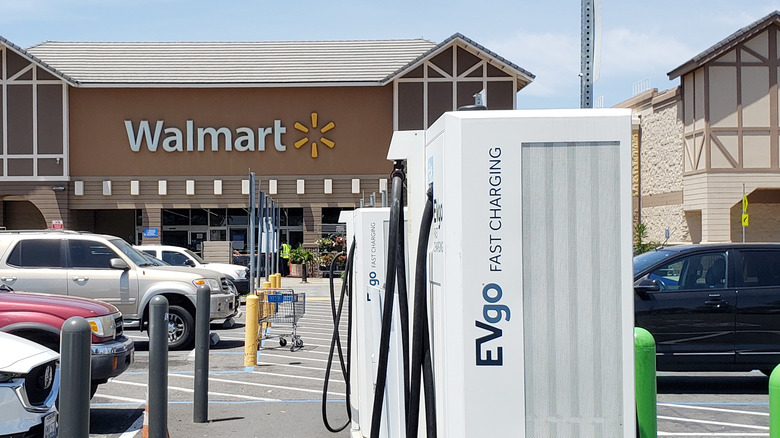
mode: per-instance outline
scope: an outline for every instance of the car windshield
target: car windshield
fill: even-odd
[[[202,264],[206,264],[207,262],[199,256],[199,255],[188,249],[185,249],[185,252],[191,257],[195,259],[198,263]]]
[[[633,271],[634,275],[644,270],[654,264],[675,254],[677,252],[664,249],[655,249],[636,256],[633,259]]]
[[[154,256],[143,251],[139,251],[140,254],[144,256],[148,260],[150,264],[158,266],[169,266],[170,264]]]
[[[142,253],[134,248],[132,246],[122,239],[117,238],[109,241],[115,246],[123,253],[133,261],[136,265],[141,266],[154,266],[155,264],[150,260]]]

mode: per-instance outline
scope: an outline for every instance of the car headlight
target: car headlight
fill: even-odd
[[[238,278],[247,278],[248,269],[244,268],[245,269],[239,269],[235,271],[235,277]]]
[[[193,283],[196,287],[206,285],[210,288],[211,293],[221,293],[221,287],[220,283],[216,279],[210,278],[201,278],[193,281]]]
[[[19,374],[3,372],[0,372],[0,383],[2,383],[7,382],[16,378],[21,377],[21,375]]]
[[[104,316],[94,317],[86,318],[86,319],[90,326],[93,334],[99,337],[115,337],[116,333],[116,324],[115,320],[117,316],[113,315],[106,315]]]

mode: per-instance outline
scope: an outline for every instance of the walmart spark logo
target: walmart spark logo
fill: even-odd
[[[293,128],[305,134],[317,135],[316,131],[318,128],[318,114],[315,112],[311,112],[311,126],[307,127],[296,121]],[[318,141],[332,149],[335,147],[335,142],[321,135]],[[335,128],[335,124],[331,121],[321,128],[319,129],[319,133],[324,135],[327,132]],[[318,146],[317,141],[311,141],[311,158],[318,158]],[[310,142],[309,136],[302,138],[294,143],[295,148],[298,149]]]

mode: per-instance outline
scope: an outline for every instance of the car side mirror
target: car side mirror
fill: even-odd
[[[110,265],[112,269],[127,270],[131,269],[130,268],[130,267],[126,261],[120,258],[111,258],[110,261]]]
[[[188,259],[185,261],[185,265],[191,267],[195,267],[196,265],[194,261],[190,259]]]
[[[650,292],[657,292],[661,290],[661,287],[658,281],[659,280],[646,278],[639,281],[634,287],[635,292],[641,295],[645,295]]]

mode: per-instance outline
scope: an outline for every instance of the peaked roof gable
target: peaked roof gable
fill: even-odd
[[[77,83],[71,78],[33,55],[24,49],[18,46],[1,36],[0,37],[0,44],[26,59],[30,62],[45,70],[52,75],[64,81],[73,86]]]
[[[773,24],[780,25],[780,11],[775,11],[747,26],[740,29],[675,69],[668,73],[669,80],[674,79],[698,68],[732,49],[739,44],[752,38]]]
[[[295,86],[383,86],[455,44],[462,46],[501,70],[517,78],[518,90],[529,84],[536,76],[462,35],[458,32],[439,44],[424,39],[390,40],[239,42],[45,42],[30,48],[25,53],[59,73],[77,87],[208,87],[221,86],[242,87]]]
[[[492,65],[517,77],[517,89],[520,90],[529,84],[535,79],[535,75],[502,57],[458,32],[421,55],[402,68],[394,72],[382,81],[383,84],[390,82],[394,79],[402,76],[411,71],[420,65],[426,60],[434,57],[451,46],[459,43],[464,46],[469,47],[476,51],[478,56],[486,59]]]

